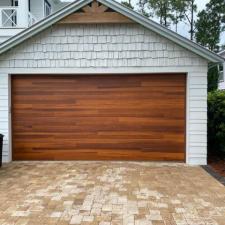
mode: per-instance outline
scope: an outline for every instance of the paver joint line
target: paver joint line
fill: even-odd
[[[191,167],[184,164],[170,163],[128,162],[90,162],[69,162],[15,162],[4,165],[0,172],[0,225],[49,225],[53,224],[58,225],[68,225],[72,224],[89,225],[209,225],[225,225],[225,188],[212,177],[211,177],[200,167]]]

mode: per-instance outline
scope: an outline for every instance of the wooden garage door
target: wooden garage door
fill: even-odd
[[[13,160],[20,160],[135,160],[184,160],[185,156],[185,96],[186,76],[181,74],[152,74],[150,75],[92,75],[60,76],[28,75],[24,76],[18,75],[12,76],[12,118],[13,140]]]

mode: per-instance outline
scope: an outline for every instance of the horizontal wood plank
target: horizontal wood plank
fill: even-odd
[[[134,23],[132,20],[116,12],[106,12],[96,13],[90,12],[86,12],[84,13],[74,13],[66,17],[58,22],[60,24],[115,24],[120,23],[118,24],[125,23]]]

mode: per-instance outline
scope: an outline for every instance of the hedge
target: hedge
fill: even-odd
[[[225,91],[217,90],[208,93],[208,152],[209,156],[219,157],[225,159]]]

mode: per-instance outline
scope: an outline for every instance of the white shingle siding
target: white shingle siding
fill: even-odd
[[[75,74],[100,73],[104,74],[111,73],[166,73],[180,72],[188,74],[187,83],[187,163],[192,164],[206,164],[206,152],[207,143],[206,139],[207,129],[207,61],[193,53],[150,31],[137,24],[132,24],[128,25],[122,24],[120,25],[56,25],[39,34],[6,53],[0,57],[0,72],[10,74],[51,73],[66,74],[70,73]],[[1,97],[7,93],[7,85],[0,95]],[[7,105],[5,114],[7,117]],[[5,130],[6,135],[8,130]]]
[[[68,68],[79,67],[100,67],[104,68],[113,67],[138,67],[173,66],[194,66],[205,65],[205,61],[196,55],[186,50],[150,31],[137,25],[101,25],[71,26],[55,26],[20,45],[1,57],[0,58],[0,67],[9,67],[14,61],[15,67],[22,68],[31,68],[36,67],[49,68],[55,68],[57,67],[64,68],[67,63]],[[33,60],[34,58],[37,62]]]

